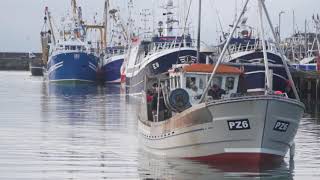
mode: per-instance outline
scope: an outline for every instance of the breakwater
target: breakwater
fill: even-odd
[[[29,70],[29,62],[34,61],[41,61],[41,53],[36,53],[32,54],[35,55],[32,57],[28,54],[30,53],[18,52],[0,52],[0,70]]]

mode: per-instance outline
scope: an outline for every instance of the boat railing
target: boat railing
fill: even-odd
[[[106,57],[109,58],[114,56],[126,54],[127,52],[127,50],[125,49],[117,49],[113,50],[109,51],[111,50],[107,51],[105,51]]]
[[[286,93],[280,94],[270,93],[267,95],[259,95],[237,94],[236,95],[226,98],[222,98],[218,100],[214,100],[210,99],[206,101],[206,103],[207,105],[224,103],[226,102],[235,101],[252,100],[256,101],[257,100],[265,99],[269,99],[285,101],[289,101],[295,103],[300,106],[303,106],[304,108],[304,104],[297,100],[289,97],[288,96]]]
[[[147,50],[146,48],[147,52],[145,55],[147,56],[157,52],[162,52],[160,51],[166,50],[178,48],[187,47],[192,47],[193,43],[194,45],[194,40],[193,40],[190,42],[180,41],[179,42],[177,38],[173,41],[165,42],[154,42],[148,45]]]
[[[242,52],[255,51],[262,50],[261,43],[259,40],[256,40],[254,44],[250,41],[245,44],[240,43],[238,44],[234,44],[229,46],[229,50],[230,54],[232,54]],[[271,42],[267,42],[267,51],[276,52],[277,52],[276,46],[272,43]]]

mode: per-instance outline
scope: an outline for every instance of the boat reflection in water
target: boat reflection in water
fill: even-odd
[[[236,164],[221,165],[205,164],[187,160],[172,158],[165,158],[158,156],[153,155],[141,150],[138,159],[139,171],[140,179],[147,180],[175,180],[216,179],[229,179],[248,180],[252,179],[257,180],[274,180],[278,179],[293,180],[293,171],[294,167],[289,165],[283,161],[280,163],[274,164],[269,166],[261,167],[258,169],[254,169],[254,168]]]
[[[43,108],[47,108],[48,111],[44,111],[44,119],[50,119],[54,116],[54,120],[61,120],[66,121],[70,123],[82,122],[90,120],[91,121],[97,121],[99,120],[104,121],[105,113],[104,103],[105,103],[104,99],[98,98],[104,93],[102,89],[101,91],[98,86],[94,84],[84,83],[45,83],[44,85],[47,92],[47,99],[44,103]],[[99,106],[99,109],[95,108],[97,115],[90,112],[95,106]]]
[[[95,84],[83,83],[50,83],[48,84],[49,88],[49,93],[52,97],[52,95],[56,96],[71,97],[82,96],[82,97],[86,96],[95,95],[98,93],[98,86],[94,85]]]

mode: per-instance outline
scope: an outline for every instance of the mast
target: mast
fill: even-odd
[[[200,44],[201,40],[201,17],[202,11],[201,13],[202,7],[202,0],[199,0],[199,10],[198,14],[199,12],[198,17],[198,30],[197,45],[197,60],[199,64],[200,61],[200,50],[201,42]]]
[[[129,35],[128,43],[128,45],[133,37],[133,25],[134,21],[132,17],[132,10],[134,6],[134,4],[133,0],[129,0],[128,5],[128,10],[129,14],[128,21],[128,37]]]
[[[108,44],[107,40],[108,32],[108,20],[109,4],[109,0],[105,0],[104,19],[104,42],[105,48],[106,48]]]
[[[106,6],[108,11],[107,11],[105,15],[108,16],[109,13],[111,17],[118,26],[119,24],[122,31],[122,34],[124,38],[125,41],[128,41],[128,31],[125,25],[124,25],[120,15],[117,15],[117,13],[120,13],[120,10],[116,9],[111,9],[109,10],[110,5],[110,1],[108,0],[106,0],[106,5],[104,6]],[[107,16],[106,21],[108,18]],[[107,25],[107,22],[106,23]]]
[[[293,9],[293,36],[295,33],[295,11]]]
[[[179,23],[179,21],[175,19],[174,18],[174,13],[171,11],[176,8],[173,3],[173,0],[167,0],[167,2],[165,6],[164,7],[164,8],[166,11],[167,12],[162,14],[167,17],[166,22],[166,31],[165,36],[173,36],[174,24],[175,23]]]
[[[292,20],[293,26],[293,32],[292,41],[295,46],[295,38],[294,40],[295,34],[295,12],[293,9],[292,13],[293,11],[293,20],[292,18],[293,22]],[[294,62],[296,59],[295,50],[296,52],[296,47],[292,46],[292,58]]]
[[[246,0],[245,4],[244,5],[243,9],[240,15],[234,24],[234,25],[230,34],[222,51],[216,64],[215,65],[212,73],[205,89],[204,92],[201,97],[199,103],[202,103],[204,100],[209,89],[210,85],[212,82],[218,68],[218,67],[222,61],[223,58],[227,50],[231,40],[237,28],[237,27],[246,11],[246,8],[249,2],[249,0]]]
[[[144,38],[146,39],[148,35],[149,31],[150,33],[150,27],[149,29],[148,24],[149,20],[148,17],[151,16],[150,9],[142,9],[141,13],[140,14],[142,17],[141,21],[143,22],[143,27],[142,29],[144,34]]]
[[[73,17],[77,20],[78,20],[77,13],[77,4],[76,0],[71,0],[71,2]]]
[[[304,35],[305,41],[305,53],[304,51],[305,55],[303,56],[307,57],[308,50],[309,46],[308,48],[308,42],[307,27],[307,20],[305,20],[305,37]]]
[[[262,2],[261,0],[258,0],[259,17],[260,33],[262,44],[263,49],[264,63],[265,69],[266,85],[266,89],[265,94],[267,94],[271,89],[272,91],[272,86],[269,75],[270,75],[268,59],[267,54],[266,42],[265,37],[265,33],[263,25]]]
[[[45,9],[45,15],[48,17],[49,23],[50,28],[53,40],[53,43],[55,46],[56,42],[55,35],[53,29],[52,21],[52,17],[50,12],[47,6]]]

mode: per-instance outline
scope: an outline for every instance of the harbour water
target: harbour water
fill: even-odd
[[[72,85],[68,84],[50,84],[39,78],[29,76],[29,72],[7,71],[0,71],[0,180],[23,179],[41,180],[72,179],[158,179],[162,180],[191,179],[282,179],[319,179],[320,175],[320,120],[319,111],[316,105],[309,104],[309,110],[302,122],[296,138],[296,156],[294,162],[290,162],[287,156],[282,164],[258,171],[230,165],[219,167],[178,159],[165,159],[148,154],[140,149],[137,133],[137,126],[136,107],[137,99],[127,97],[119,86],[104,87],[85,84]]]

